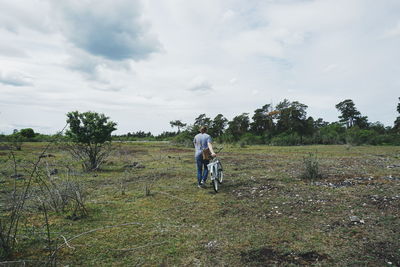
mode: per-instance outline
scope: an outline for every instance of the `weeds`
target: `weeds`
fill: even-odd
[[[319,162],[316,153],[309,153],[307,157],[303,157],[303,162],[304,170],[301,176],[301,178],[305,179],[314,180],[320,178],[322,176],[319,169]]]

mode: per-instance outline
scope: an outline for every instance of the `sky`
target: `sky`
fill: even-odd
[[[203,113],[212,118],[220,113],[229,119],[246,112],[251,116],[255,110],[266,104],[277,104],[284,99],[300,102],[308,106],[307,115],[330,122],[338,121],[339,112],[335,108],[336,103],[352,98],[358,110],[372,122],[380,121],[386,126],[392,126],[398,114],[396,110],[400,95],[400,0],[251,0],[247,1],[233,0],[96,0],[0,0],[0,133],[10,134],[14,129],[31,128],[40,133],[53,134],[65,127],[67,113],[75,110],[103,113],[118,124],[116,134],[122,134],[141,130],[155,134],[172,130],[169,121],[178,120],[191,124],[197,116]]]

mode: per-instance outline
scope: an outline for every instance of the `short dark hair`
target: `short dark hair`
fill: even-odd
[[[203,133],[207,132],[207,128],[208,130],[207,126],[201,126],[199,130],[199,131]]]

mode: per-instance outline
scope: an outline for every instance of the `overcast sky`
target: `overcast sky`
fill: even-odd
[[[254,110],[268,103],[275,105],[285,98],[308,105],[308,115],[331,122],[339,120],[335,104],[349,98],[354,101],[358,110],[372,122],[379,121],[391,127],[397,115],[396,108],[400,94],[400,0],[220,0],[146,0],[141,1],[125,0],[96,1],[92,0],[0,0],[0,133],[10,133],[13,129],[30,128],[42,133],[54,133],[64,127],[67,112],[77,110],[104,113],[117,123],[119,134],[141,130],[157,133],[170,129],[169,121],[178,119],[190,124],[202,112],[212,118],[220,112],[229,119],[244,112],[252,114]]]

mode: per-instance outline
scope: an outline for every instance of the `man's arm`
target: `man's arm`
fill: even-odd
[[[212,143],[210,142],[208,142],[208,147],[211,153],[212,157],[215,157],[216,155],[213,149]]]

